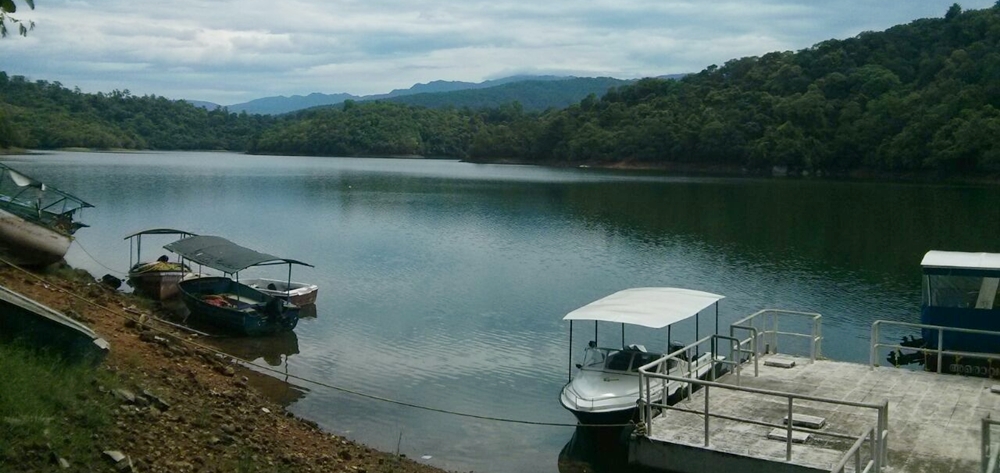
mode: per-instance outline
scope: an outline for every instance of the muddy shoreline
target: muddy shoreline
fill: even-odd
[[[93,434],[95,448],[118,450],[132,462],[131,471],[168,472],[200,471],[401,472],[434,473],[444,471],[391,453],[381,452],[319,428],[315,422],[295,417],[277,402],[283,395],[297,397],[294,387],[251,369],[211,348],[198,336],[157,321],[159,314],[155,304],[105,287],[84,271],[64,269],[35,272],[0,264],[0,284],[84,322],[111,344],[110,354],[98,369],[111,371],[122,381],[123,389],[135,395],[121,398],[112,428]],[[34,471],[39,464],[25,464],[25,471]]]

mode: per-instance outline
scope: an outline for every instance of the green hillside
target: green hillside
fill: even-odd
[[[513,161],[562,165],[592,164],[741,169],[764,172],[781,165],[795,172],[842,174],[865,170],[896,173],[924,172],[971,175],[1000,172],[1000,56],[1000,7],[963,12],[956,4],[942,18],[919,20],[881,32],[867,32],[850,39],[825,41],[798,52],[788,51],[735,59],[677,80],[648,79],[612,88],[603,96],[593,93],[566,107],[546,109],[525,97],[548,95],[551,101],[558,94],[543,88],[548,84],[514,83],[489,89],[450,92],[466,98],[463,106],[443,105],[438,94],[424,94],[379,101],[348,101],[341,105],[297,112],[276,118],[200,109],[154,96],[134,97],[125,92],[91,95],[68,90],[59,84],[0,75],[0,146],[47,148],[70,146],[170,149],[228,149],[264,153],[354,156],[391,155],[447,156],[480,161]]]

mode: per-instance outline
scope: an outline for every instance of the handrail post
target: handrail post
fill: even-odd
[[[939,375],[942,371],[943,352],[943,336],[944,330],[939,328],[938,331],[937,357],[937,372]]]
[[[990,450],[990,425],[989,423],[990,415],[988,412],[985,417],[981,419],[981,467],[980,469],[981,473],[988,473]]]
[[[870,348],[870,358],[869,360],[870,368],[874,369],[877,365],[877,348],[878,346],[880,321],[875,321],[872,325],[871,333]]]
[[[888,440],[889,431],[888,428],[888,409],[889,405],[887,399],[879,409],[879,426],[880,432],[878,433],[879,437],[879,454],[875,463],[875,471],[880,473],[882,466],[887,466]]]
[[[709,438],[710,434],[709,432],[710,428],[709,402],[709,394],[710,386],[705,385],[704,390],[704,447],[709,447],[710,442]]]
[[[794,398],[790,396],[788,398],[788,412],[786,438],[786,461],[791,461],[792,451],[792,437],[793,429],[792,431],[793,421],[793,406]]]
[[[647,435],[652,435],[652,416],[651,399],[650,378],[640,371],[640,382],[645,384],[646,398],[645,403],[642,407],[643,418],[640,420],[645,424]]]

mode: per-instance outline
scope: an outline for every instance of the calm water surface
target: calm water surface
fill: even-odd
[[[448,161],[248,156],[220,153],[58,153],[5,159],[10,165],[96,204],[82,215],[91,228],[82,229],[66,260],[97,275],[128,269],[129,247],[123,236],[150,227],[170,227],[223,236],[254,249],[313,263],[317,268],[296,268],[292,278],[320,285],[317,318],[303,319],[293,335],[233,348],[257,363],[352,390],[424,406],[504,418],[571,423],[574,417],[560,407],[557,396],[566,379],[568,327],[560,319],[568,311],[623,288],[642,286],[677,286],[724,294],[720,316],[724,325],[763,307],[816,311],[824,314],[825,355],[838,359],[866,361],[869,324],[876,319],[918,321],[919,258],[928,250],[1000,251],[1000,189],[993,187],[674,177],[612,171],[470,164]],[[306,393],[291,402],[291,411],[381,450],[395,451],[450,470],[497,472],[583,470],[587,464],[559,461],[561,449],[582,450],[572,428],[531,426],[470,419],[383,403],[316,386],[306,386]],[[662,347],[662,335],[633,330],[626,336]],[[154,237],[144,240],[147,258],[164,252]],[[675,327],[674,338],[693,339],[694,327]],[[620,334],[606,329],[601,342],[612,344]],[[575,335],[578,353],[592,332]],[[284,277],[283,270],[244,274]]]

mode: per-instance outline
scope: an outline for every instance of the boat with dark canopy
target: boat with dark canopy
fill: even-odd
[[[291,265],[314,266],[297,260],[282,258],[243,247],[221,237],[201,235],[184,238],[163,247],[179,255],[184,259],[224,272],[225,276],[213,276],[182,280],[178,285],[184,302],[193,317],[228,332],[246,335],[265,335],[294,329],[298,321],[299,307],[280,298],[267,294],[239,282],[239,272],[251,267],[288,265],[288,281],[291,281]]]

